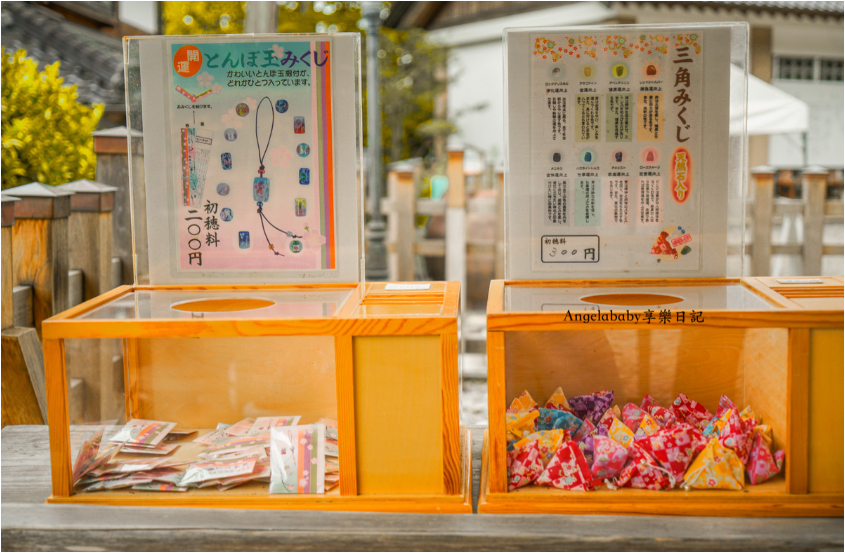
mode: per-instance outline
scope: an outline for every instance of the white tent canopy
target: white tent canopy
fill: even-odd
[[[808,132],[809,127],[809,108],[807,104],[772,85],[752,75],[748,75],[748,82],[747,129],[748,135],[765,135]],[[739,68],[731,65],[731,89],[741,86],[742,72]],[[741,127],[740,115],[732,110],[731,117],[731,134],[739,134]]]

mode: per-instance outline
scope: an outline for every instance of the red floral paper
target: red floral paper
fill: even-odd
[[[536,484],[555,487],[559,489],[575,491],[587,491],[593,488],[594,483],[589,466],[583,453],[575,441],[566,441],[555,455],[542,475],[538,478]]]
[[[541,458],[538,440],[533,440],[523,446],[508,453],[508,486],[509,492],[532,483],[542,474],[544,469]]]

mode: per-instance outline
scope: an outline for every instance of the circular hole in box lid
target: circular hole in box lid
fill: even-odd
[[[255,310],[265,308],[274,305],[274,301],[254,298],[215,298],[213,299],[190,300],[171,305],[171,309],[188,312],[229,312]]]
[[[623,306],[654,306],[672,304],[678,303],[684,301],[683,298],[668,295],[644,293],[618,293],[614,294],[603,294],[588,296],[581,298],[583,302],[602,305]]]

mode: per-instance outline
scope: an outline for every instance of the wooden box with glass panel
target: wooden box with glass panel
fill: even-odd
[[[734,279],[494,281],[490,290],[487,321],[489,408],[489,433],[485,435],[479,513],[640,514],[727,516],[843,516],[843,281],[842,277],[807,279],[748,278]],[[646,392],[666,407],[682,392],[714,412],[722,393],[741,405],[751,405],[760,418],[773,429],[774,448],[786,451],[784,466],[779,475],[754,487],[747,482],[742,491],[683,489],[660,491],[626,488],[576,492],[532,485],[508,492],[506,407],[526,389],[541,406],[560,385],[568,397],[613,389],[617,405],[639,404]],[[609,312],[637,315],[640,322],[607,319]]]
[[[458,321],[459,283],[441,282],[412,285],[410,290],[393,290],[385,283],[187,286],[123,286],[43,322],[53,488],[49,503],[155,506],[394,511],[442,513],[471,513],[470,432],[459,425]],[[268,483],[251,482],[224,492],[211,487],[176,493],[153,493],[126,489],[75,494],[72,472],[72,439],[87,427],[70,424],[66,352],[68,341],[120,340],[123,354],[125,418],[177,422],[176,430],[212,431],[220,421],[235,422],[246,417],[299,415],[303,425],[325,418],[338,420],[340,485],[325,494],[268,494]],[[194,458],[203,448],[189,439],[181,442],[174,459]]]

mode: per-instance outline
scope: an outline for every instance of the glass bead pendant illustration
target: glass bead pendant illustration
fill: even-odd
[[[233,128],[229,128],[224,131],[224,136],[227,141],[233,141],[237,139],[237,131]]]
[[[236,114],[242,117],[245,117],[249,112],[249,106],[245,103],[239,103],[236,107]]]
[[[303,198],[295,198],[295,213],[297,217],[302,217],[306,215],[306,200]]]
[[[302,242],[298,240],[293,240],[290,244],[290,248],[291,252],[296,253],[298,253],[302,251]]]
[[[253,199],[256,203],[262,231],[269,249],[275,256],[284,257],[275,247],[268,234],[275,230],[291,239],[302,238],[289,231],[285,231],[271,222],[264,210],[265,204],[269,199],[269,178],[264,176],[267,170],[264,161],[268,149],[269,149],[275,126],[275,112],[284,113],[289,108],[286,100],[277,100],[274,111],[272,100],[266,96],[259,101],[255,111],[255,134],[258,159],[258,176],[253,179]],[[262,122],[269,123],[269,132],[265,143],[259,138],[260,134],[259,130]],[[261,109],[266,100],[269,107],[269,117],[261,117]],[[303,216],[305,212],[305,199],[297,199],[297,212],[299,208],[298,201],[302,201],[301,210]],[[239,242],[241,248],[249,248],[247,232],[247,245],[243,246],[243,241]],[[308,154],[308,146],[302,143],[297,151],[304,145],[306,152],[303,156]],[[304,133],[304,118],[301,123]]]
[[[221,156],[222,169],[227,170],[232,170],[232,157],[230,153],[223,153]]]
[[[232,220],[233,218],[233,211],[229,208],[223,208],[221,211],[221,215],[220,217],[222,221],[227,222]]]
[[[310,153],[310,148],[307,144],[303,143],[302,143],[298,145],[296,150],[298,155],[301,157],[305,157],[309,155]]]
[[[255,177],[253,185],[253,200],[257,202],[267,202],[269,198],[269,179],[262,177]]]
[[[310,169],[306,168],[299,168],[299,184],[306,185],[310,184]]]
[[[240,249],[248,249],[250,246],[250,236],[248,231],[238,231],[238,241]]]
[[[219,183],[217,186],[216,190],[219,196],[226,196],[230,193],[230,188],[228,184],[224,183]]]
[[[294,118],[294,134],[305,134],[305,121],[304,117],[298,116]]]

